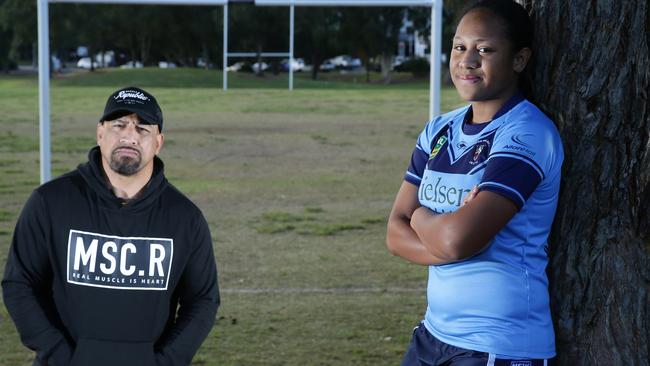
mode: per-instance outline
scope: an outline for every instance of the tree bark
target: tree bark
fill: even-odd
[[[550,240],[551,252],[549,279],[559,365],[648,365],[650,357],[649,287],[650,279],[650,137],[650,64],[649,60],[650,34],[650,6],[646,0],[579,0],[573,1],[519,0],[529,8],[535,24],[536,61],[532,68],[533,96],[539,106],[556,122],[564,142],[565,156],[559,206]]]
[[[382,80],[384,84],[390,84],[391,82],[391,74],[392,58],[392,54],[388,53],[382,53],[381,58],[381,70]]]
[[[318,57],[313,54],[312,55],[312,62],[311,79],[313,80],[317,80],[318,71],[320,66],[322,62],[322,60]]]

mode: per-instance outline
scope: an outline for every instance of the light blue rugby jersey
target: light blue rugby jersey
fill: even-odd
[[[554,124],[535,106],[518,94],[507,102],[490,123],[473,125],[463,123],[470,106],[461,108],[438,117],[427,124],[418,139],[405,179],[418,187],[419,204],[439,213],[451,212],[459,208],[465,195],[478,183],[480,190],[490,190],[511,199],[520,210],[482,252],[466,260],[446,265],[429,266],[427,295],[428,303],[424,324],[428,331],[443,342],[459,347],[496,354],[505,358],[550,358],[555,355],[554,334],[549,308],[548,281],[545,271],[548,262],[547,241],[557,204],[563,155],[562,143]]]

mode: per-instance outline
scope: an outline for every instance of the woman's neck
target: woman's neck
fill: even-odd
[[[497,113],[505,104],[505,103],[517,93],[517,88],[512,88],[505,93],[502,93],[499,98],[481,101],[475,101],[471,103],[472,109],[472,118],[471,123],[485,123],[490,122]]]

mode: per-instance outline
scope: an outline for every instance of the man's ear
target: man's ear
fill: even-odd
[[[158,155],[164,143],[164,135],[161,133],[160,133],[156,136],[157,146],[158,144],[155,154]]]
[[[97,125],[96,132],[96,141],[99,146],[99,144],[100,140],[103,138],[104,130],[104,126],[103,122],[99,122]]]
[[[530,48],[525,47],[515,53],[513,63],[513,69],[516,73],[520,73],[524,70],[530,59],[532,52]]]

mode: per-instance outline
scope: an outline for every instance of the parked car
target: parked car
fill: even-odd
[[[116,66],[116,61],[115,52],[111,50],[109,50],[102,53],[101,52],[96,54],[95,53],[95,58],[94,58],[98,65],[102,67],[111,67]]]
[[[177,67],[175,63],[171,62],[163,61],[159,61],[158,66],[160,68],[164,69],[171,68],[175,68]]]
[[[268,69],[269,67],[270,66],[266,63],[264,62],[258,63],[260,62],[257,62],[252,65],[252,69],[254,73],[259,73],[264,71]]]
[[[306,65],[305,64],[304,60],[301,58],[294,58],[292,63],[292,67],[294,72],[299,72],[304,71]],[[283,59],[281,62],[281,66],[283,71],[289,71],[289,63],[288,59]]]
[[[250,64],[244,61],[239,61],[235,63],[227,67],[226,66],[226,71],[231,72],[251,72],[252,70]]]
[[[143,68],[143,64],[141,62],[137,61],[129,61],[119,67],[122,69],[141,68]]]
[[[336,65],[330,60],[324,60],[319,67],[320,72],[321,71],[328,72],[333,70],[336,69]]]
[[[83,57],[79,59],[77,63],[77,67],[83,69],[91,69],[91,58],[89,57]],[[99,66],[97,62],[96,61],[92,61],[92,67],[94,68],[98,68]]]
[[[354,58],[348,55],[339,55],[328,60],[337,68],[342,69],[352,69],[357,68],[362,66],[361,60],[358,58]]]
[[[63,65],[60,59],[55,55],[51,55],[51,63],[52,71],[55,72],[61,72],[62,68],[62,64]]]
[[[197,58],[196,63],[196,67],[201,68],[206,68],[206,67],[210,69],[214,68],[214,64],[210,62],[208,63],[202,58]]]

